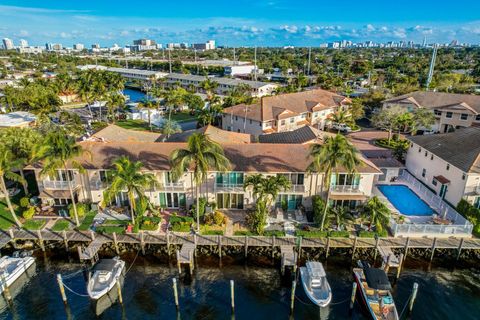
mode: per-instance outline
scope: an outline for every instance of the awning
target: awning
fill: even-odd
[[[330,197],[328,197],[332,200],[358,200],[363,201],[367,199],[367,196],[366,196],[362,194],[330,194]]]
[[[391,290],[391,285],[388,279],[387,275],[383,270],[375,268],[366,268],[368,269],[364,269],[364,272],[367,283],[370,288],[378,290]]]
[[[39,195],[39,198],[50,198],[54,199],[65,198],[71,198],[69,190],[45,190],[45,189],[41,191]],[[74,191],[74,195],[75,193],[77,191]]]
[[[439,176],[434,176],[434,180],[435,179],[439,182],[444,185],[447,184],[449,184],[451,181],[443,176],[444,175],[437,175]]]

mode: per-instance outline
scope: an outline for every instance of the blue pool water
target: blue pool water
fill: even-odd
[[[408,187],[404,185],[381,185],[377,187],[401,214],[409,216],[425,216],[432,215],[434,212],[423,200]]]

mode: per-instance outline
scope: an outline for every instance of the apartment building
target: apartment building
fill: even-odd
[[[224,109],[222,116],[222,129],[230,131],[248,133],[255,135],[267,134],[278,132],[292,131],[306,125],[310,125],[322,130],[329,124],[329,119],[334,112],[340,107],[348,107],[351,102],[349,98],[321,89],[315,89],[313,90],[284,94],[262,98],[259,103],[250,105],[241,104]]]
[[[389,108],[393,106],[398,106],[404,108],[408,111],[412,111],[416,108],[426,108],[432,110],[435,115],[436,121],[432,128],[435,132],[445,133],[455,128],[475,126],[480,126],[480,96],[476,95],[447,93],[424,91],[417,91],[383,101],[383,108]]]
[[[431,135],[413,136],[408,138],[411,142],[406,158],[406,167],[408,171],[446,201],[455,206],[463,198],[478,208],[480,208],[480,128],[476,127],[457,129],[455,132]]]
[[[77,159],[86,169],[84,174],[70,167],[67,171],[58,170],[57,174],[50,176],[40,176],[40,167],[34,168],[42,202],[60,206],[70,202],[69,186],[73,189],[76,198],[80,201],[90,201],[94,203],[101,203],[103,199],[103,192],[109,184],[107,171],[112,168],[112,162],[118,157],[124,155],[135,161],[142,161],[145,171],[153,173],[157,178],[159,185],[146,191],[146,195],[154,205],[170,208],[188,208],[195,202],[195,189],[191,172],[186,173],[177,181],[173,181],[170,172],[170,155],[175,149],[187,147],[185,142],[155,142],[160,140],[148,132],[144,138],[137,132],[134,138],[128,138],[124,131],[114,125],[96,134],[92,139],[78,143],[92,155],[86,155]],[[327,189],[322,186],[323,178],[322,174],[307,174],[306,170],[311,161],[308,157],[309,146],[301,144],[288,144],[248,143],[244,136],[235,139],[233,132],[224,132],[219,141],[232,165],[228,172],[209,172],[206,182],[200,186],[200,195],[217,204],[218,208],[227,210],[242,210],[254,206],[254,198],[250,189],[244,190],[243,183],[248,175],[260,173],[264,175],[285,175],[292,183],[292,187],[288,190],[281,192],[275,202],[275,206],[286,204],[289,210],[293,210],[302,205],[308,210],[312,208],[311,200],[313,195],[320,194]],[[382,172],[366,159],[363,159],[355,174],[339,171],[339,175],[333,178],[330,186],[332,203],[354,207],[371,196],[372,187],[375,176]],[[116,205],[126,205],[128,201],[126,194],[120,193],[114,201]],[[226,139],[226,135],[231,135],[233,139]],[[211,139],[216,140],[215,136],[209,135]]]
[[[209,78],[218,84],[216,91],[217,94],[224,95],[228,94],[229,91],[241,85],[247,85],[250,89],[250,93],[252,97],[261,97],[273,94],[279,86],[278,84],[263,82],[219,77]],[[202,91],[199,87],[202,82],[206,80],[205,76],[175,73],[171,73],[166,76],[165,84],[169,86],[180,86],[187,89],[194,87],[199,91]]]

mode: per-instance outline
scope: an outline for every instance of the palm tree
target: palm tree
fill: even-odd
[[[337,228],[340,231],[345,224],[349,221],[353,221],[353,217],[347,207],[341,206],[336,206],[338,207],[332,209],[331,211],[334,217],[336,222]]]
[[[346,108],[342,107],[340,107],[337,111],[330,116],[330,120],[335,123],[340,124],[344,124],[351,120],[351,116],[349,112]],[[337,133],[340,133],[340,128],[339,126]]]
[[[15,211],[12,205],[8,191],[5,182],[5,178],[9,179],[13,181],[23,182],[23,178],[17,174],[13,172],[13,170],[23,165],[21,159],[15,159],[11,153],[9,149],[2,145],[0,148],[0,187],[3,194],[6,200],[8,209],[9,209],[15,222],[18,227],[22,226],[16,215]]]
[[[377,228],[377,232],[381,232],[384,226],[388,225],[390,217],[390,211],[384,202],[382,202],[376,195],[368,200],[364,208],[364,216],[370,220],[369,229],[370,231],[373,224]]]
[[[263,196],[266,200],[267,206],[270,206],[272,202],[276,199],[280,191],[285,191],[291,188],[291,182],[283,175],[278,175],[274,176],[269,176],[263,183]]]
[[[40,136],[38,132],[28,128],[23,128],[11,127],[0,132],[0,141],[10,152],[15,159],[22,159],[22,166],[18,167],[22,180],[22,184],[25,195],[29,195],[24,173],[24,167],[33,163],[35,155],[35,149],[40,140]]]
[[[206,79],[199,84],[199,87],[204,90],[207,95],[207,100],[210,101],[213,96],[214,92],[218,87],[218,83],[214,81],[207,77]]]
[[[173,151],[170,157],[171,161],[172,173],[174,180],[178,180],[185,172],[192,170],[193,177],[196,189],[196,201],[197,229],[198,231],[200,226],[199,211],[199,189],[201,184],[206,180],[209,170],[211,170],[223,172],[228,170],[230,166],[230,162],[225,156],[222,147],[217,143],[213,141],[206,135],[198,133],[193,133],[188,139],[186,149],[178,149]]]
[[[117,110],[125,105],[125,98],[122,94],[115,92],[116,93],[112,93],[107,96],[107,107],[109,115],[111,119],[112,123],[115,123],[116,111]]]
[[[80,145],[75,142],[74,138],[68,135],[63,128],[48,133],[43,144],[37,149],[35,158],[43,160],[43,168],[40,173],[42,175],[56,175],[59,169],[63,169],[66,174],[66,178],[74,212],[75,222],[78,227],[80,225],[75,198],[71,182],[73,177],[69,172],[68,167],[72,167],[81,173],[85,170],[79,161],[75,159],[85,154],[91,155],[88,151],[84,150]]]
[[[329,205],[330,193],[330,183],[332,174],[333,172],[337,178],[338,174],[338,170],[341,168],[351,175],[356,171],[356,165],[360,162],[358,158],[358,150],[348,141],[346,137],[338,133],[336,136],[332,137],[329,136],[325,137],[323,145],[317,144],[313,144],[310,149],[310,156],[313,159],[307,170],[310,172],[324,172],[322,191],[323,192],[324,185],[328,187],[325,204],[324,212],[322,217],[321,228],[323,230],[325,219]]]
[[[153,101],[149,99],[144,99],[146,100],[142,100],[139,104],[139,107],[147,109],[148,113],[148,121],[150,129],[150,131],[153,131],[151,119],[151,110],[153,109],[157,109],[157,104]]]
[[[165,96],[164,102],[167,107],[169,111],[169,118],[167,119],[171,120],[171,115],[172,109],[176,109],[180,107],[185,101],[186,91],[182,88],[179,88],[168,91],[169,92]]]
[[[168,137],[173,134],[182,132],[181,126],[175,121],[166,119],[168,120],[164,120],[160,126],[160,129],[162,133]]]
[[[262,182],[264,180],[264,176],[261,174],[253,174],[247,176],[244,181],[244,190],[247,190],[248,188],[252,188],[252,192],[254,199],[255,203],[260,196],[261,195],[263,195],[264,190],[264,186]]]
[[[136,197],[140,198],[144,196],[145,190],[150,187],[154,186],[158,184],[154,174],[142,172],[143,165],[140,161],[132,162],[127,156],[123,156],[113,161],[114,169],[110,172],[111,184],[104,192],[103,196],[104,198],[103,202],[105,206],[112,201],[120,192],[126,190],[129,200],[132,223],[135,224],[135,214],[136,206],[135,199]]]

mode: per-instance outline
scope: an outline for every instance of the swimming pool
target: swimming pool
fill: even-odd
[[[431,215],[434,213],[433,209],[428,206],[420,197],[407,186],[403,185],[379,185],[378,188],[392,204],[401,214],[408,216],[426,216]]]

